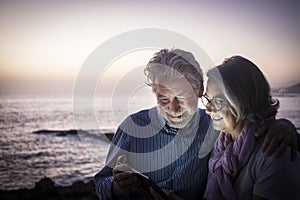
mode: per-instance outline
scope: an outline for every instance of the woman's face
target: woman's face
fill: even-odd
[[[215,81],[209,79],[207,85],[206,92],[203,98],[206,98],[208,103],[204,106],[206,106],[206,111],[211,117],[213,124],[214,129],[227,133],[231,134],[234,138],[238,136],[239,132],[240,131],[235,129],[237,129],[237,125],[235,121],[236,119],[231,113],[229,110],[229,103],[226,101],[224,96]]]

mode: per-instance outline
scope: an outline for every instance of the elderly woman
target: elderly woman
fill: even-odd
[[[263,138],[256,139],[254,135],[259,125],[268,120],[274,119],[279,106],[279,102],[271,97],[271,93],[269,84],[263,74],[255,64],[245,58],[237,55],[226,60],[220,65],[214,68],[208,72],[208,80],[206,92],[202,98],[203,102],[206,106],[206,112],[211,116],[214,129],[221,131],[209,162],[210,177],[208,181],[204,199],[244,199],[300,199],[300,159],[298,154],[295,161],[291,161],[289,150],[284,152],[282,156],[278,157],[274,156],[266,156],[261,149]]]

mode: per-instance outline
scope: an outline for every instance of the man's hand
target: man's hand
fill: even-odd
[[[280,156],[286,150],[288,146],[291,146],[291,160],[293,160],[294,161],[297,155],[297,134],[298,134],[295,127],[289,120],[283,119],[279,119],[275,120],[271,120],[266,122],[258,129],[256,133],[256,137],[259,137],[263,135],[266,135],[262,147],[263,152],[267,154],[269,156],[276,152],[276,156]]]
[[[126,156],[122,155],[118,157],[117,164],[113,169],[112,172],[114,178],[113,185],[113,195],[115,198],[119,198],[123,196],[128,193],[132,189],[140,186],[141,183],[140,182],[137,177],[136,177],[131,173],[129,171],[129,167],[127,163],[126,165],[127,158],[126,160]]]

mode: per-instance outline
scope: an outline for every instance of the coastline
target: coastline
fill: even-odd
[[[79,181],[74,183],[70,186],[55,186],[55,183],[49,178],[45,177],[36,183],[34,188],[30,189],[24,189],[10,190],[6,191],[4,190],[0,190],[0,200],[30,200],[34,199],[53,200],[98,200],[93,180],[88,181],[90,182],[84,183],[83,181]]]

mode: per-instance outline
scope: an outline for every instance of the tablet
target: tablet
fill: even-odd
[[[130,167],[130,173],[134,173],[132,174],[137,177],[141,182],[142,186],[146,191],[150,192],[150,187],[152,187],[155,192],[160,195],[161,198],[167,200],[169,199],[168,195],[155,183],[152,179],[145,175]]]

